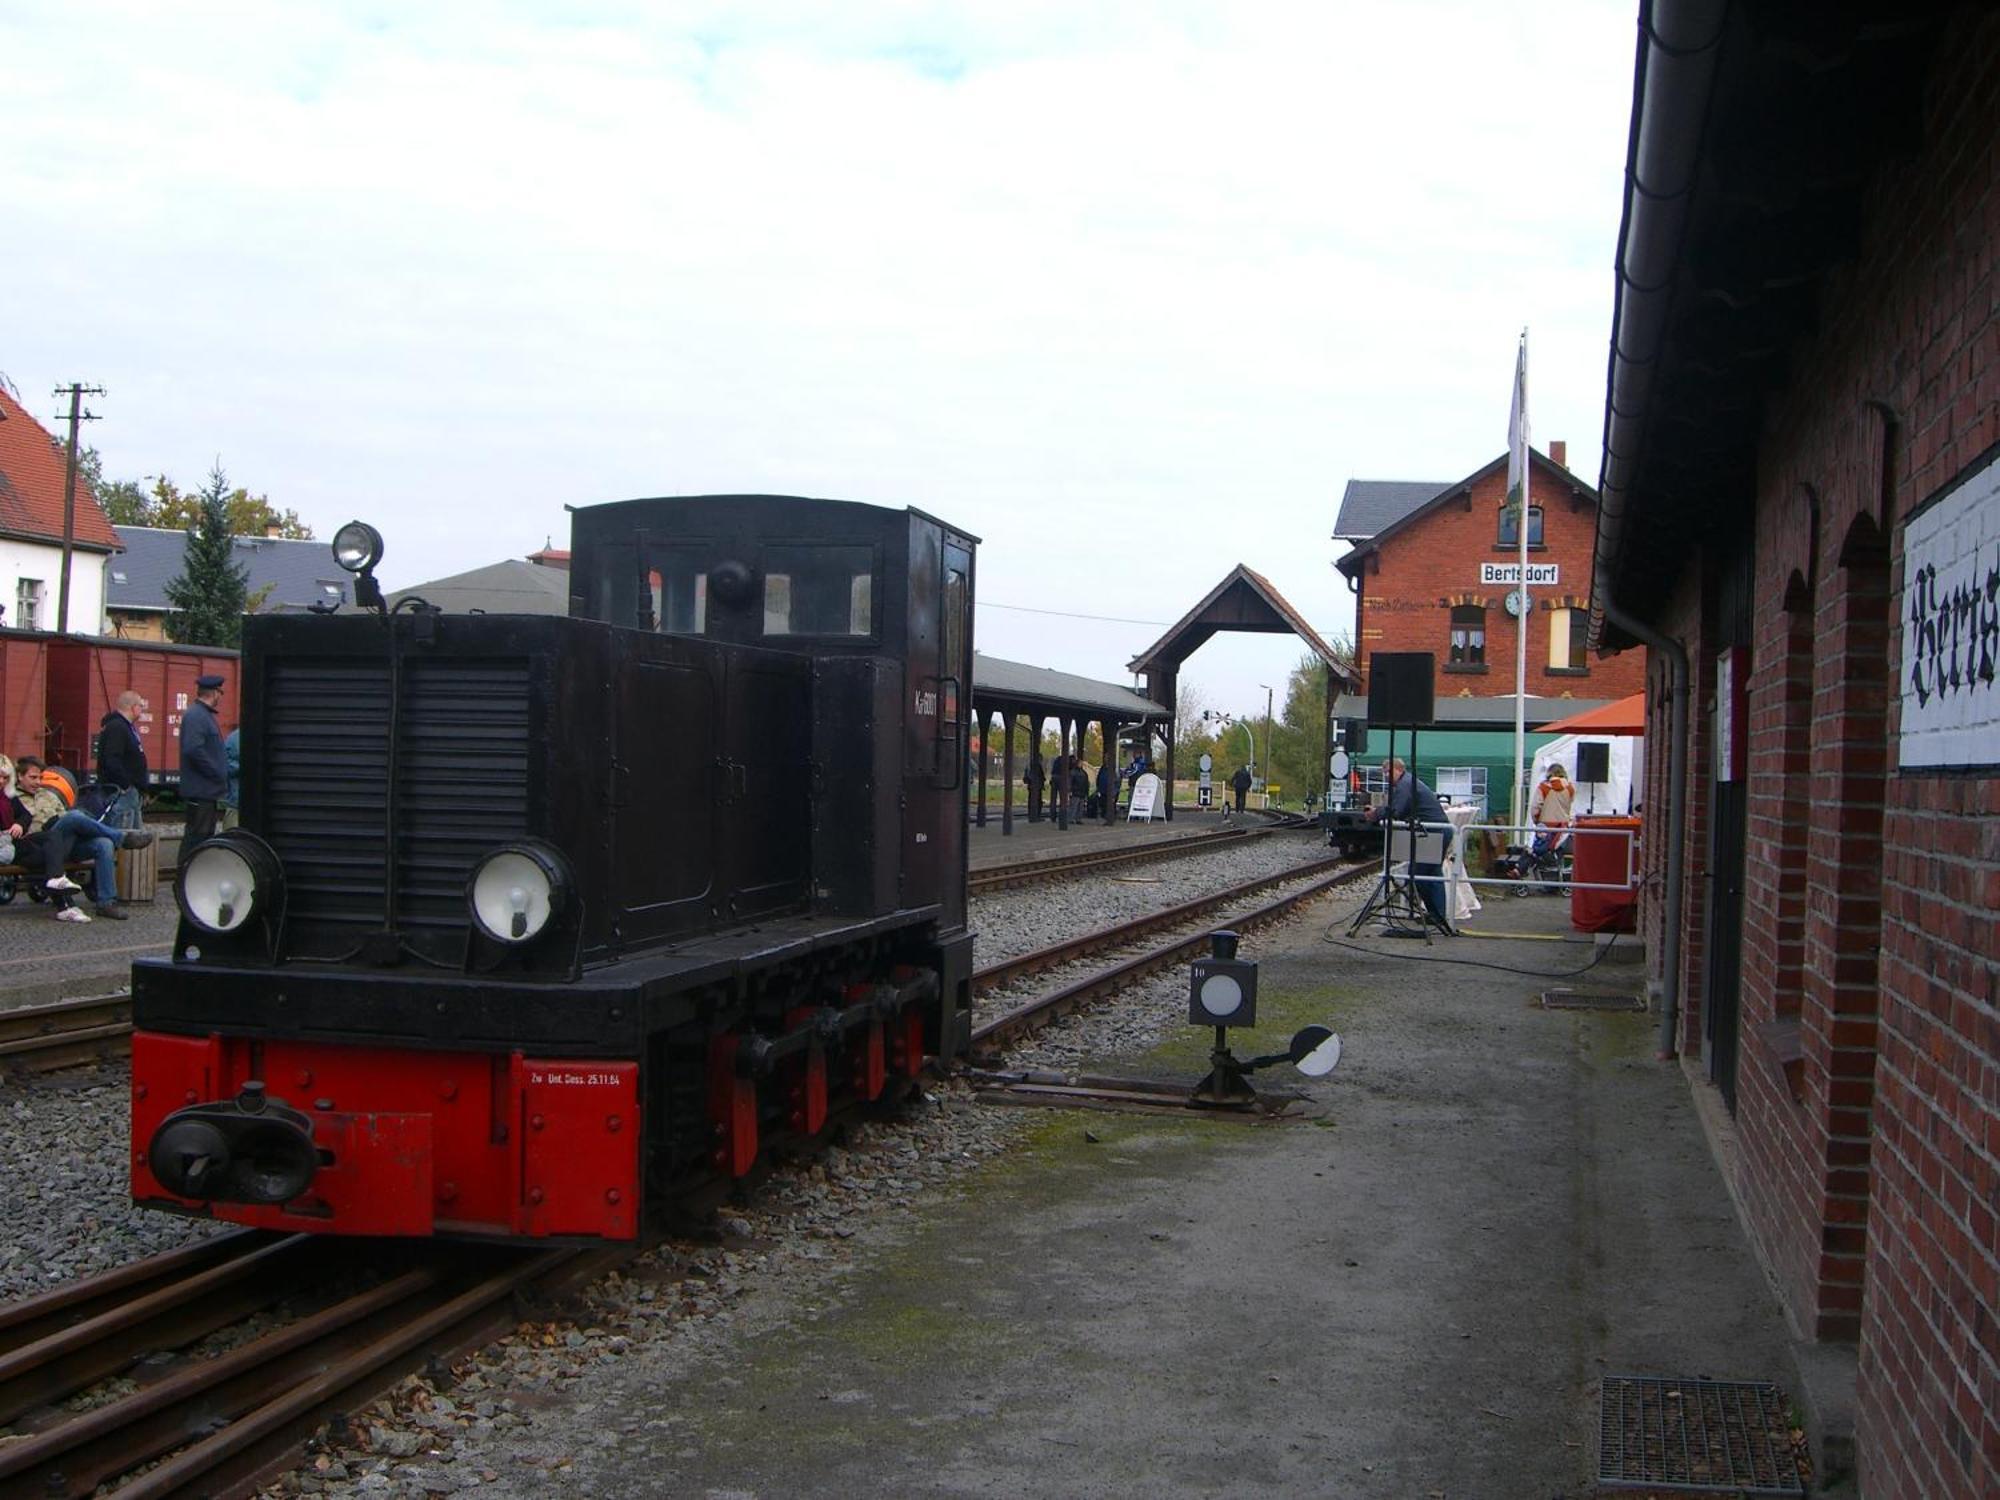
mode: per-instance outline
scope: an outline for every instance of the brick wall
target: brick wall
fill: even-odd
[[[1518,624],[1503,608],[1509,586],[1480,584],[1480,563],[1518,563],[1518,548],[1498,544],[1498,511],[1505,497],[1506,473],[1502,464],[1401,532],[1385,538],[1376,557],[1365,562],[1357,610],[1357,651],[1364,674],[1370,652],[1433,652],[1438,660],[1437,697],[1513,695]],[[1641,690],[1645,663],[1636,651],[1607,659],[1587,658],[1581,672],[1550,669],[1550,631],[1557,607],[1588,608],[1596,521],[1595,498],[1581,481],[1537,455],[1531,486],[1531,501],[1543,508],[1543,547],[1529,549],[1530,565],[1555,562],[1561,569],[1558,585],[1530,589],[1527,689],[1531,695],[1595,700],[1623,698]],[[1448,665],[1452,605],[1474,605],[1485,610],[1485,670],[1455,670]]]
[[[2000,1494],[2000,863],[2000,782],[1990,776],[1896,773],[1903,518],[2000,441],[2000,294],[1993,271],[2000,224],[2000,19],[1967,8],[1952,25],[1927,93],[1924,151],[1883,174],[1867,205],[1868,232],[1856,259],[1829,278],[1816,332],[1791,354],[1789,383],[1772,398],[1760,446],[1755,514],[1756,610],[1749,682],[1753,803],[1747,842],[1738,1095],[1739,1181],[1752,1235],[1801,1331],[1859,1342],[1857,1437],[1861,1490],[1872,1500],[1968,1500]],[[1700,611],[1684,590],[1658,624],[1687,642],[1695,670],[1697,768],[1690,773],[1690,866],[1701,858],[1712,654],[1699,640]],[[1666,720],[1656,712],[1646,800],[1663,806]],[[1700,878],[1690,871],[1688,974],[1700,976]],[[1700,1034],[1698,986],[1690,986],[1682,1038],[1691,1048]],[[1663,869],[1662,839],[1647,839],[1649,876]],[[1648,939],[1659,937],[1657,902],[1647,901]]]

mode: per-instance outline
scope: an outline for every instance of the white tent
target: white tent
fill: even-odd
[[[1631,811],[1643,773],[1643,738],[1624,734],[1615,736],[1584,734],[1559,737],[1535,752],[1531,787],[1540,785],[1550,766],[1560,764],[1575,784],[1574,815],[1621,815]],[[1579,744],[1606,744],[1609,748],[1609,781],[1594,784],[1586,783],[1577,775]]]

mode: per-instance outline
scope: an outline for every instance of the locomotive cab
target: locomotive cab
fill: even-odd
[[[838,1101],[876,1098],[930,1055],[961,1051],[969,1028],[971,939],[965,931],[965,775],[975,540],[920,512],[790,497],[734,496],[629,501],[575,511],[568,618],[397,611],[245,622],[242,828],[183,853],[174,955],[134,965],[133,1183],[140,1200],[262,1225],[338,1232],[630,1237],[657,1190],[705,1171],[746,1172],[772,1133],[816,1133]]]

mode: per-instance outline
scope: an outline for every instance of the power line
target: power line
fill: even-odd
[[[979,600],[976,607],[999,609],[1061,618],[1164,628],[1172,622],[1103,616],[1007,604],[989,600]]]

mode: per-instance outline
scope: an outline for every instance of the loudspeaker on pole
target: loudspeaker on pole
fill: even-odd
[[[1371,652],[1368,673],[1368,723],[1377,726],[1422,726],[1431,724],[1434,718],[1435,655],[1427,652]]]

